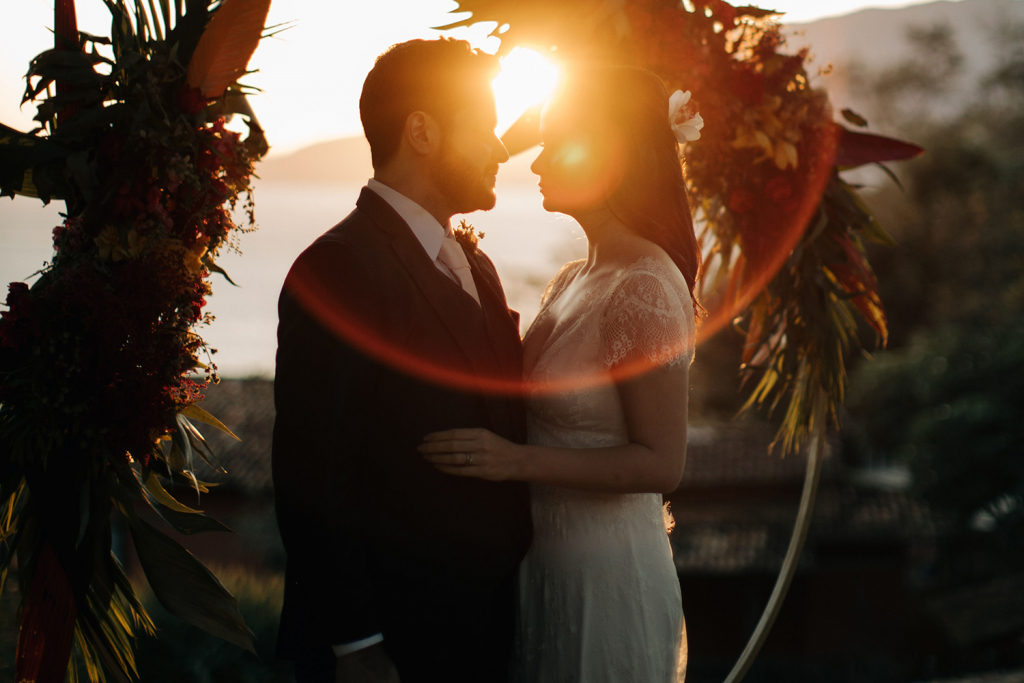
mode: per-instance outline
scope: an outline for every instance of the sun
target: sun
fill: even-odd
[[[493,82],[498,118],[498,132],[504,132],[530,107],[547,99],[555,89],[561,74],[560,68],[538,52],[520,47],[516,47],[501,60],[501,72]]]

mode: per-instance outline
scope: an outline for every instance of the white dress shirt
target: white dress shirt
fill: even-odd
[[[418,204],[404,195],[372,178],[367,181],[366,187],[376,193],[390,205],[408,225],[428,256],[437,268],[454,282],[461,285],[459,278],[438,258],[445,239],[454,239],[454,234],[450,222],[443,226],[427,211]],[[355,642],[332,645],[335,657],[341,657],[366,648],[383,641],[383,635],[379,633]],[[474,291],[472,295],[479,301],[478,297]]]
[[[458,284],[459,281],[447,266],[438,259],[444,238],[453,238],[454,234],[450,222],[443,226],[426,210],[410,198],[372,178],[367,181],[366,187],[376,193],[390,205],[409,226],[429,257],[438,269]]]

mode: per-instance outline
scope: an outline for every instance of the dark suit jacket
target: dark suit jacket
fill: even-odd
[[[423,460],[415,449],[426,433],[457,427],[485,427],[517,443],[525,441],[525,419],[520,399],[450,386],[436,380],[444,375],[514,382],[521,377],[522,353],[517,320],[508,309],[494,267],[484,254],[467,252],[483,307],[435,267],[406,223],[376,193],[364,188],[354,211],[307,249],[292,266],[280,298],[273,451],[273,472],[278,522],[287,555],[286,582],[278,654],[296,659],[381,632],[404,683],[444,674],[444,680],[503,681],[512,644],[514,576],[533,534],[526,485],[513,482],[496,483],[442,474]]]

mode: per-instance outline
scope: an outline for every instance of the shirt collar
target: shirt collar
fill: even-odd
[[[445,237],[453,234],[450,222],[443,226],[427,211],[418,204],[399,192],[372,178],[367,181],[367,187],[376,193],[390,205],[408,225],[430,258],[436,261]]]

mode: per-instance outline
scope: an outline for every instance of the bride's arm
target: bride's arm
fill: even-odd
[[[576,449],[514,444],[484,429],[458,429],[427,435],[419,450],[440,470],[453,475],[476,477],[494,481],[517,480],[591,491],[627,493],[642,492],[668,493],[676,489],[682,477],[686,451],[688,391],[688,362],[654,369],[637,377],[617,384],[628,430],[629,442],[621,446]]]

